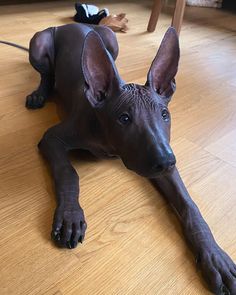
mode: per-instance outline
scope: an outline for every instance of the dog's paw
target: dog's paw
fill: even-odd
[[[25,106],[29,109],[33,109],[42,108],[44,106],[46,98],[45,97],[43,94],[36,90],[37,91],[34,91],[29,95],[26,97],[26,101]]]
[[[52,238],[59,247],[63,247],[71,249],[77,246],[78,242],[82,243],[84,239],[87,226],[82,208],[78,206],[72,209],[68,209],[59,207],[55,210],[54,219],[51,236]]]
[[[200,253],[197,261],[202,271],[203,277],[205,278],[214,294],[219,295],[236,295],[236,266],[229,256],[217,245],[214,245],[207,249],[205,249]]]

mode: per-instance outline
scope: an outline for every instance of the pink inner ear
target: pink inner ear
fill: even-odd
[[[107,73],[104,73],[103,68],[104,65],[97,63],[92,60],[92,58],[88,58],[87,61],[87,67],[89,75],[91,80],[90,83],[90,87],[92,87],[94,94],[98,92],[101,92],[106,90],[108,83],[107,78],[108,80],[108,76]],[[102,60],[102,59],[99,55],[98,59]]]

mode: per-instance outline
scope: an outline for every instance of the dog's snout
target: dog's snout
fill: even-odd
[[[164,171],[168,171],[174,168],[175,164],[176,164],[176,160],[174,155],[172,155],[174,154],[170,155],[168,159],[166,159],[154,164],[152,167],[153,172],[157,173],[160,172]]]

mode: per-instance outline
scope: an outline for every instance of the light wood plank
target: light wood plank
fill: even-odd
[[[50,240],[50,230],[55,201],[50,173],[36,146],[45,130],[58,121],[57,111],[54,103],[48,103],[43,110],[29,111],[24,108],[25,96],[37,87],[38,75],[28,63],[28,57],[26,52],[0,44],[0,243],[0,295],[37,294],[57,295],[80,294],[92,295],[129,294],[135,295],[178,294],[210,294],[196,270],[194,260],[184,241],[177,218],[161,197],[146,180],[126,170],[119,160],[96,160],[91,157],[72,155],[72,160],[81,180],[81,201],[89,224],[85,243],[73,251],[56,249]],[[186,185],[212,229],[221,246],[236,260],[235,201],[235,130],[236,52],[235,15],[220,10],[191,7],[186,8],[181,34],[181,59],[177,81],[177,90],[170,107],[172,114],[172,145],[177,157],[178,165]],[[159,18],[157,31],[152,34],[145,32],[153,1],[126,1],[94,1],[100,8],[108,7],[111,13],[127,12],[130,30],[125,34],[117,34],[121,50],[116,64],[122,77],[127,81],[145,83],[148,69],[164,33],[170,24],[175,2],[165,7]],[[27,46],[31,37],[34,33],[47,27],[69,23],[74,13],[74,1],[54,1],[26,4],[0,6],[0,32],[1,38]]]

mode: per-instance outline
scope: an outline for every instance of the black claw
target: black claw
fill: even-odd
[[[78,242],[82,244],[83,242],[84,237],[82,236],[80,236]]]
[[[225,285],[222,285],[221,288],[221,295],[230,295],[230,293],[228,289],[227,289]]]
[[[70,245],[71,243],[71,248],[76,248],[77,244],[77,242],[75,241],[71,241]]]
[[[52,239],[56,241],[60,241],[61,237],[60,238],[60,233],[59,233],[56,231],[52,231],[51,235]]]
[[[61,239],[59,232],[55,237],[56,242],[57,241],[60,241]]]
[[[68,242],[67,240],[66,244],[67,248],[72,249],[73,248],[69,240]]]

